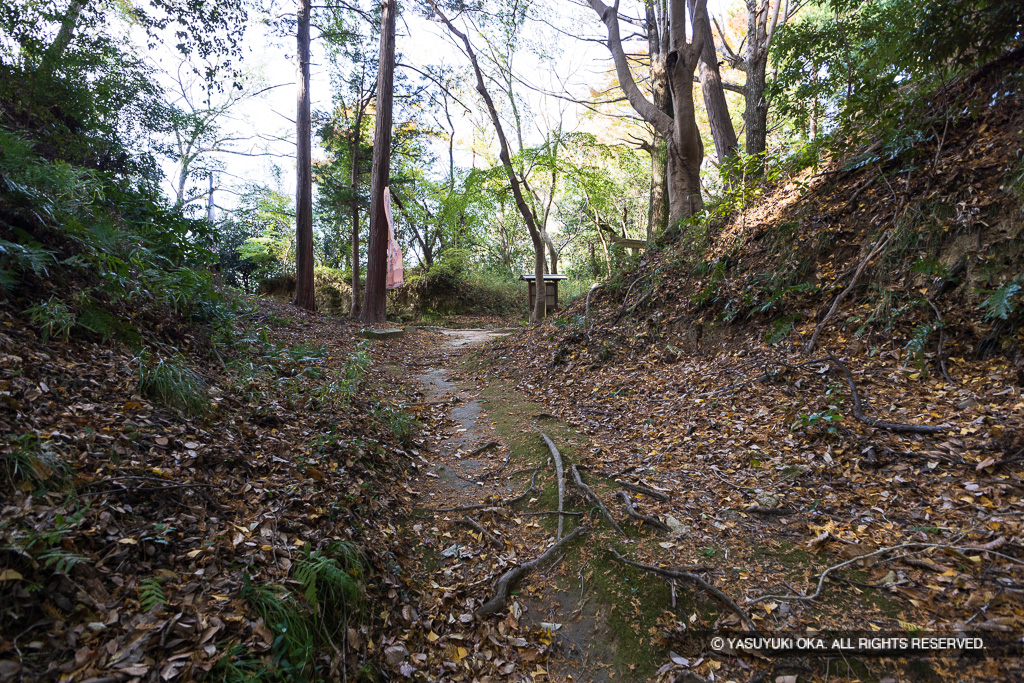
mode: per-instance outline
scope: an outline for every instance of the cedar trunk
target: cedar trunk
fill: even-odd
[[[310,0],[299,0],[297,31],[298,84],[296,130],[297,135],[296,178],[296,294],[292,304],[311,311],[316,311],[314,285],[314,267],[312,221],[311,129],[309,84],[310,80]]]
[[[386,286],[387,256],[389,233],[384,204],[384,190],[389,182],[392,129],[393,83],[395,60],[395,42],[396,0],[382,0],[381,35],[375,128],[371,180],[370,233],[364,302],[360,320],[369,323],[383,323],[386,316]]]

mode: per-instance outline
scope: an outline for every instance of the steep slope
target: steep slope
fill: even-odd
[[[783,179],[749,208],[713,230],[696,223],[670,233],[630,271],[591,294],[589,317],[582,300],[546,323],[489,351],[492,374],[505,377],[593,439],[582,463],[601,476],[644,484],[669,493],[669,502],[639,497],[642,512],[676,520],[671,540],[619,549],[655,566],[702,564],[704,576],[738,600],[764,632],[794,635],[833,628],[896,636],[915,630],[980,633],[993,641],[980,657],[935,652],[888,659],[858,651],[817,657],[799,651],[766,660],[744,655],[745,667],[903,677],[917,669],[956,679],[1021,676],[1021,651],[995,641],[1021,629],[1024,599],[1019,587],[1024,566],[1022,388],[1024,233],[1024,92],[1019,51],[937,95],[934,116],[824,169],[808,169]],[[689,657],[695,674],[740,675],[735,651],[714,652],[707,636],[740,622],[729,611],[685,613],[651,625],[666,647]],[[666,657],[665,673],[691,669]]]

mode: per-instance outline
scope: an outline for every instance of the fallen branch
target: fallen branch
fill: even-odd
[[[496,536],[489,531],[478,521],[472,517],[467,515],[464,519],[458,521],[458,523],[471,527],[477,531],[497,548],[500,550],[504,548],[504,543]]]
[[[585,535],[589,532],[589,527],[580,526],[551,546],[541,556],[509,570],[499,578],[495,585],[495,595],[475,612],[478,617],[488,616],[503,609],[508,600],[511,589],[521,580],[524,575],[554,557],[561,548],[577,537]]]
[[[543,439],[548,447],[554,461],[557,481],[558,499],[558,510],[559,514],[557,528],[556,540],[561,540],[563,529],[563,519],[562,512],[564,508],[564,477],[563,466],[560,454],[555,445],[547,435],[538,430]]]
[[[642,494],[662,502],[668,502],[670,497],[666,494],[645,486],[623,481],[618,479],[614,479],[615,483],[624,488],[633,492]]]
[[[927,434],[942,433],[950,428],[946,425],[934,426],[897,423],[891,423],[866,416],[862,410],[861,400],[854,381],[852,374],[846,364],[829,352],[828,357],[830,361],[842,371],[851,392],[853,403],[853,412],[856,419],[870,426],[893,431],[902,432]]]
[[[662,532],[670,532],[671,528],[666,524],[655,517],[644,515],[635,510],[634,505],[629,496],[625,491],[618,491],[617,495],[622,498],[627,515]]]
[[[570,469],[574,476],[576,485],[583,491],[587,498],[601,510],[607,520],[616,532],[621,535],[625,535],[625,533],[614,519],[604,504],[588,485],[583,482],[575,463]]]
[[[758,631],[756,625],[741,607],[727,595],[719,589],[713,586],[700,576],[688,572],[676,571],[648,565],[630,560],[624,557],[613,548],[607,548],[619,562],[660,575],[667,578],[688,581],[698,586],[728,607],[756,634]]]
[[[804,353],[809,355],[814,350],[818,336],[834,315],[842,301],[850,294],[855,287],[862,273],[869,263],[887,245],[891,233],[887,233],[878,240],[865,258],[861,261],[846,288],[836,297],[824,318],[819,322],[805,348]]]
[[[495,507],[509,507],[519,502],[532,493],[540,493],[534,486],[534,481],[539,470],[535,469],[530,485],[522,494],[516,497],[495,502],[482,503],[446,508],[428,508],[424,509],[425,512],[438,513],[469,511]]]

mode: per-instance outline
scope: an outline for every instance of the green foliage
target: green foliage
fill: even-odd
[[[378,405],[372,412],[373,416],[385,425],[398,441],[404,445],[410,443],[412,439],[422,427],[421,423],[411,414],[397,407]]]
[[[828,405],[825,409],[816,412],[800,414],[791,427],[792,430],[824,427],[826,432],[833,435],[838,434],[837,424],[843,420],[843,415],[840,409],[842,398],[841,388],[838,384],[830,383],[826,393],[825,400]]]
[[[982,302],[981,307],[984,311],[986,319],[996,319],[1007,320],[1016,311],[1019,304],[1024,297],[1021,293],[1024,288],[1024,275],[1018,275],[1005,283],[994,291]]]
[[[190,415],[201,416],[208,412],[210,405],[206,391],[207,385],[187,364],[186,360],[179,354],[166,357],[155,357],[147,348],[136,360],[139,378],[139,389],[142,394],[166,406],[180,410]]]
[[[161,585],[161,580],[155,577],[151,577],[142,580],[139,584],[138,589],[139,598],[141,607],[144,612],[161,611],[166,604],[166,597]]]
[[[51,296],[49,300],[42,302],[26,311],[29,315],[32,322],[40,327],[41,335],[44,342],[51,338],[63,341],[67,341],[76,322],[76,318],[67,305],[55,296]]]
[[[898,156],[921,140],[935,136],[936,111],[929,99],[936,88],[969,69],[1000,55],[1021,42],[1024,12],[1019,4],[987,0],[942,0],[921,5],[910,0],[888,0],[867,4],[844,0],[827,0],[812,5],[780,29],[771,51],[778,73],[768,89],[777,117],[791,122],[798,130],[807,131],[812,114],[818,117],[818,131],[852,146],[868,140],[882,142],[879,151],[857,163]],[[939,121],[938,132],[945,126]]]
[[[37,435],[29,433],[14,437],[8,437],[0,450],[0,471],[10,491],[17,489],[37,489],[53,481],[61,481],[67,473],[67,467],[56,455],[43,448]]]
[[[318,670],[315,657],[318,648],[339,646],[347,636],[347,628],[352,619],[358,619],[364,604],[362,586],[364,563],[357,549],[349,543],[334,542],[323,550],[307,551],[294,565],[293,575],[295,587],[246,585],[243,589],[244,597],[275,635],[272,647],[273,678],[292,681],[321,680],[324,672]],[[253,665],[243,664],[241,669],[252,669]]]

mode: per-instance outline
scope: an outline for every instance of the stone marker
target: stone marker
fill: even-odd
[[[394,338],[403,336],[406,332],[402,329],[393,328],[377,330],[364,328],[359,332],[359,336],[367,339],[376,340],[380,340]]]

